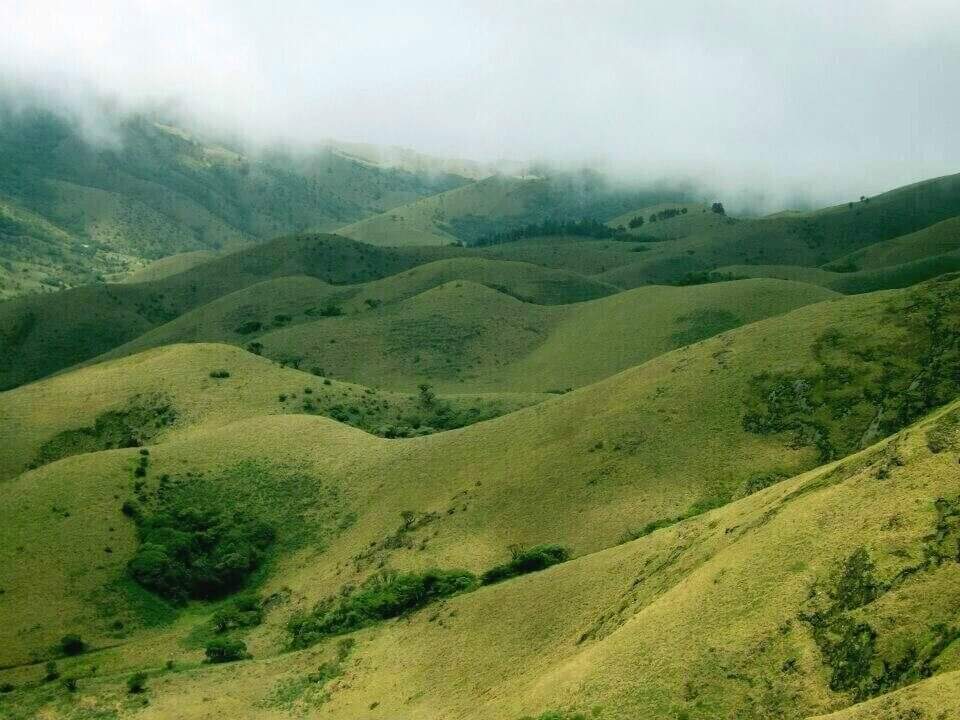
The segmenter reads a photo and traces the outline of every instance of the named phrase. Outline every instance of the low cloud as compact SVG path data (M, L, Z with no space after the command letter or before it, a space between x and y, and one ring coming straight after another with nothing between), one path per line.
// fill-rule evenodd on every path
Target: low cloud
M70 110L95 137L109 142L111 113L157 108L208 131L236 134L251 143L311 146L326 138L413 147L424 152L489 161L504 158L595 166L625 180L690 179L722 195L766 206L789 203L842 201L926 177L960 171L960 94L955 90L960 71L960 6L954 0L789 2L497 2L211 2L102 0L93 6L55 0L16 1L5 12L0 75L7 93Z

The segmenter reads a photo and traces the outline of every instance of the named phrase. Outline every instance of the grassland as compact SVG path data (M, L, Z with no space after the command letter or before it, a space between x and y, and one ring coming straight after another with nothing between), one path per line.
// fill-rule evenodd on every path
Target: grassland
M633 287L645 283L678 281L688 274L708 271L731 265L793 265L805 267L824 266L877 243L908 235L960 215L960 200L957 192L960 176L955 175L930 180L860 201L813 212L772 216L726 224L667 243L656 244L635 263L610 270L598 277L620 287Z
M358 316L324 318L267 332L257 338L265 356L306 366L319 365L334 376L366 384L409 390L428 380L445 390L489 391L493 388L538 392L563 390L594 382L674 348L691 343L764 316L782 313L802 305L829 299L833 294L812 286L779 281L749 281L688 288L643 288L573 305L537 306L471 281L452 281L390 306Z
M141 282L93 286L0 304L0 450L0 719L249 718L651 720L946 720L959 707L960 647L960 276L950 272L957 178L945 178L824 211L736 220L687 208L617 240L546 236L484 247L380 247L330 235L291 235L199 262L176 256ZM455 236L516 222L538 205L524 199L515 215L495 203L474 218L467 199L441 221L425 209L400 222ZM631 203L649 216L681 206Z
M78 676L88 703L123 715L134 711L122 685L132 668L151 668L149 705L136 710L144 717L199 716L212 710L255 717L285 717L291 708L340 716L437 717L520 717L557 709L610 717L771 717L799 718L833 712L931 673L957 670L955 654L938 629L955 623L956 565L951 499L958 496L954 425L936 414L923 426L908 426L923 408L892 416L894 437L872 447L872 414L825 414L830 438L852 437L852 456L817 469L819 450L788 426L771 433L749 429L742 421L766 395L757 393L757 378L768 372L814 374L823 363L835 368L881 346L934 368L928 356L938 342L886 318L918 303L932 312L957 294L954 280L922 288L820 303L724 333L539 405L460 430L405 440L383 440L320 417L278 414L196 426L151 445L139 503L149 510L166 476L236 498L275 523L285 551L272 560L256 587L270 601L263 625L243 633L254 658L226 670L198 664L202 651L188 640L208 624L211 606L145 607L123 582L125 564L137 546L133 525L119 511L123 499L133 497L138 448L116 449L68 457L6 481L0 489L12 517L2 526L5 664L44 660L60 635L78 631L97 651L60 662L61 672ZM431 567L483 570L507 559L507 546L559 542L574 549L576 559L549 570L459 595L408 616L358 631L341 677L297 684L336 654L330 643L288 653L283 632L288 616L386 567L417 571ZM829 645L816 634L819 613L833 623L852 618L876 633L854 675L835 677ZM2 673L16 687L5 702L68 717L79 709L66 692L34 681L43 667L25 664ZM867 538L869 603L828 606L843 570ZM892 377L856 373L865 397L882 396L890 409L912 392L913 366ZM849 384L817 397L817 404L850 403ZM928 447L931 429L948 428L935 453ZM647 533L634 530L664 518L678 518ZM34 630L18 634L28 617Z

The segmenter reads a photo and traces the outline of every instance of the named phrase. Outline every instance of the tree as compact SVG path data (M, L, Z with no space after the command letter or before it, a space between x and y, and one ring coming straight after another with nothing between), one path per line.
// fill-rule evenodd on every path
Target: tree
M713 202L711 209L713 213L721 215L725 215L725 210L723 204L720 202Z
M147 676L145 672L136 672L128 678L127 682L128 692L132 694L138 694L145 691L146 687Z
M84 652L86 648L86 644L78 634L67 634L61 638L60 645L63 654L70 656L78 655Z

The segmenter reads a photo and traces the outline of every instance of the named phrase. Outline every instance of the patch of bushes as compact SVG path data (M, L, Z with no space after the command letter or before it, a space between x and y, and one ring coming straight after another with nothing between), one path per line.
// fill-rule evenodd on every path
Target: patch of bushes
M137 517L140 545L128 565L129 575L140 585L171 601L182 602L191 599L214 599L236 591L261 563L275 536L273 528L267 524L238 512L226 513L192 507L168 507L154 515Z
M235 329L235 334L246 335L260 331L263 327L262 323L258 321L247 321Z
M144 692L146 688L147 676L146 672L136 672L127 679L127 689L130 694L139 694Z
M225 369L218 369L210 372L209 375L210 377L216 379L224 379L230 377L230 373Z
M208 642L205 648L206 661L213 664L231 662L241 660L250 657L247 651L247 647L243 640L227 638L217 638Z
M228 604L214 613L212 623L216 632L223 633L234 629L257 626L263 621L263 611L259 597L251 593L245 593L235 598Z
M88 648L86 643L78 634L67 634L62 637L59 644L61 650L64 655L73 656L83 653Z
M673 284L679 286L688 286L715 283L746 279L746 276L740 275L736 275L730 272L711 271L693 271L685 273L680 279L675 281Z
M123 409L104 412L97 417L93 425L61 432L42 445L29 466L36 467L70 456L110 449L137 447L148 442L176 420L177 414L168 397L160 394L145 396L135 395Z
M619 231L597 220L590 218L571 220L549 220L539 223L522 226L511 230L487 235L476 240L472 245L479 246L485 246L513 242L527 238L550 236L576 236L597 239L607 239L615 237Z
M955 371L960 361L960 284L950 278L932 281L913 289L907 296L889 303L881 320L888 321L881 330L853 335L835 329L824 332L811 348L817 365L802 372L758 374L753 380L743 425L747 431L762 434L790 432L795 446L816 446L822 463L849 454L912 423L930 411L960 395L960 375Z
M495 566L484 573L481 578L481 583L487 585L495 583L524 574L543 570L553 565L561 563L570 559L570 551L563 546L547 544L525 549L518 547L511 548L511 558L509 562Z
M415 611L437 600L474 589L477 585L477 576L465 570L450 570L430 569L423 572L383 572L370 577L359 588L321 602L311 613L292 618L288 625L292 647L301 648L309 646L328 636L342 634Z

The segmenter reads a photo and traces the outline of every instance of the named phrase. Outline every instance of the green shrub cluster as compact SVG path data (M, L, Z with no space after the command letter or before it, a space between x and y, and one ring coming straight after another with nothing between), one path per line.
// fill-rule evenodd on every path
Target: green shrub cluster
M214 599L238 590L262 561L275 536L273 528L263 522L239 512L225 513L192 507L181 508L171 507L148 517L141 514L136 515L141 545L128 565L128 573L141 586L175 602L182 602L188 599Z
M569 550L559 545L538 545L529 549L513 548L510 562L495 566L484 573L481 578L482 584L486 585L495 583L524 574L543 570L553 565L567 561L570 557Z
M220 663L231 662L248 658L247 645L242 640L227 638L217 638L207 643L205 650L206 661L210 663Z
M88 648L86 643L78 634L67 634L62 637L60 641L60 648L63 654L69 656L74 656L82 653Z
M214 613L212 621L215 630L219 633L223 633L233 629L257 626L263 621L263 611L259 597L252 593L245 593L235 598L225 606Z
M346 633L375 623L411 612L437 600L474 589L477 585L477 576L465 570L450 570L430 569L423 572L383 572L371 577L353 592L326 600L318 605L311 613L294 617L288 624L293 647L300 648L309 646L328 636Z

